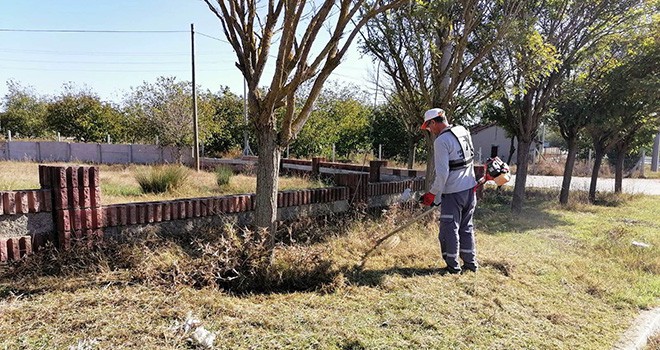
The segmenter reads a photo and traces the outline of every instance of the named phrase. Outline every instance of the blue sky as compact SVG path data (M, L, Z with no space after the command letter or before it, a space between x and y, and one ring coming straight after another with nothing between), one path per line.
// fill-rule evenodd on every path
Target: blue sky
M78 86L86 85L105 99L117 101L131 88L146 82L154 82L159 75L174 76L181 80L190 80L190 24L195 23L195 31L224 40L219 21L201 0L68 0L49 1L22 0L0 0L0 29L20 29L41 30L60 29L95 30L182 31L179 33L48 33L0 32L0 97L7 93L6 80L13 79L25 86L32 86L38 94L57 95L65 82L72 82ZM196 52L197 81L203 88L218 91L220 86L227 86L238 95L243 95L242 77L234 64L235 56L229 44L198 35L195 40ZM373 93L375 86L370 82L375 70L370 58L361 58L354 41L353 48L330 79L337 81L355 84ZM270 78L267 71L264 78Z

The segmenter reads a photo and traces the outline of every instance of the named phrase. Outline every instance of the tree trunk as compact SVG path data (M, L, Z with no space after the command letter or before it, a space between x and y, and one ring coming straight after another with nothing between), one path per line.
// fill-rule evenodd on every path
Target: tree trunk
M409 169L413 169L414 163L414 156L416 143L414 137L413 139L412 137L408 139L407 156L407 168Z
M598 177L603 158L605 153L603 149L597 147L595 150L594 164L593 166L591 179L589 193L588 198L590 203L595 203L595 198L597 182Z
M432 134L426 133L427 134L425 138L426 142L425 142L427 149L426 175L426 179L425 183L427 192L431 188L432 184L435 179L434 151L434 146L433 148L434 140Z
M513 213L521 213L525 198L525 189L528 170L529 149L532 141L524 141L519 139L518 143L517 164L516 177L514 191L511 206Z
M511 164L511 161L516 150L514 140L515 142L515 136L512 136L511 139L510 148L508 157L507 162L507 164Z
M576 137L571 137L568 141L568 153L565 165L565 168L563 176L562 186L560 194L560 204L564 205L568 203L570 186L577 153L577 142Z
M258 158L256 172L257 177L255 215L254 222L256 227L261 230L266 230L268 237L268 242L270 249L274 248L275 242L275 226L277 215L277 198L280 155L281 151L277 145L276 141L277 135L275 130L261 130L262 135L258 139Z
M625 155L625 149L619 149L618 152L616 161L615 166L615 174L614 193L622 193L622 183L624 167Z

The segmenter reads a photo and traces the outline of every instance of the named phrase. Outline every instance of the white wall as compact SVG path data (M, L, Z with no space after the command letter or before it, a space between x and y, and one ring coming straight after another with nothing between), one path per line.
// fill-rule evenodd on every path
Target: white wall
M499 158L506 162L508 159L511 146L511 139L507 137L506 131L502 128L496 125L494 125L476 132L473 132L471 135L476 155L474 160L484 162L491 154L491 147L495 145L498 146L497 155ZM513 154L511 161L512 164L516 164L517 150ZM533 142L530 146L530 152L537 144ZM481 159L479 159L479 151L481 148ZM514 147L517 147L517 142L514 142Z
M193 159L191 149L183 149L179 152L171 147L161 147L154 145L108 144L88 143L14 141L13 141L0 141L0 160L51 162L70 162L75 161L105 164L139 164L174 163L178 161L179 155L185 164Z

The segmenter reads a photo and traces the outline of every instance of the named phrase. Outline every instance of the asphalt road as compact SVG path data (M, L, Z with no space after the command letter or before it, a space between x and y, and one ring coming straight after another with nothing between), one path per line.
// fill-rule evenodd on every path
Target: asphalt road
M660 179L628 179L624 178L622 186L625 193L640 193L652 195L660 195ZM561 189L562 177L558 176L544 176L528 175L526 183L526 187L540 187ZM588 191L590 184L590 178L584 177L572 177L571 190L583 190ZM597 182L597 192L614 192L614 178L599 178ZM507 184L513 186L515 183L515 174Z

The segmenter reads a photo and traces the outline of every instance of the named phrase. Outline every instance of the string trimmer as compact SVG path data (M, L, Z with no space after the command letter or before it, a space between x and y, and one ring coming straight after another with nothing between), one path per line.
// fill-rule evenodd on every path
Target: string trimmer
M493 158L488 158L486 164L484 165L485 171L485 175L478 180L475 190L487 181L493 180L499 187L509 181L510 177L509 166L497 157ZM363 256L358 269L363 269L367 259L380 245L399 232L425 217L438 208L432 206L424 211L402 225L389 232L377 240L372 248L367 251ZM411 196L411 189L406 189L402 195L401 200L404 202L410 200Z

